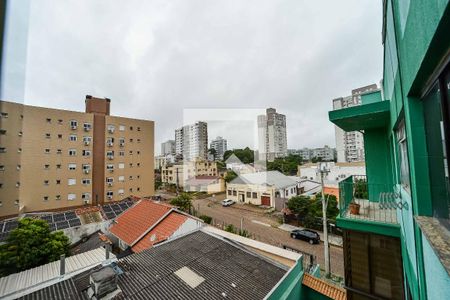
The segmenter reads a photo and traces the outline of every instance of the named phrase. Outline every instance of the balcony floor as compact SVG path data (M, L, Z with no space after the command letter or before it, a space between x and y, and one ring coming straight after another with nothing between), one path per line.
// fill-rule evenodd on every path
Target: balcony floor
M396 209L389 208L389 209L380 208L380 202L373 202L366 199L354 199L356 203L360 205L360 210L359 215L355 215L350 213L350 208L347 209L343 217L349 219L356 219L360 220L392 224L398 224Z

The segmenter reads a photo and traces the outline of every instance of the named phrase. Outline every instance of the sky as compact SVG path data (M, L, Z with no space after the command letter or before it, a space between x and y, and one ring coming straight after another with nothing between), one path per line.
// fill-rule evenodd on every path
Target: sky
M83 111L85 95L111 98L111 114L127 117L155 120L155 147L158 152L162 141L174 138L174 129L183 126L185 113L190 110L226 109L224 114L241 109L263 110L271 106L287 116L288 148L335 146L334 127L328 120L328 112L332 107L332 99L351 94L352 89L373 83L379 84L382 76L382 1L366 0L285 0L168 0L154 1L90 0L39 1L17 0L10 6L7 30L6 70L2 78L2 99L33 105ZM208 128L210 140L219 134L227 139L229 148L252 147L251 124L247 121L235 121L224 115L224 121L212 121Z

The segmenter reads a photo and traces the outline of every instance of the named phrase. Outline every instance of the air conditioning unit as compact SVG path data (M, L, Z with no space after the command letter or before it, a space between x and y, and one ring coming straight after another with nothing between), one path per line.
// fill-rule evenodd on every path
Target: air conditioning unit
M111 146L112 148L113 144L112 142L108 142L107 144L110 148Z
M120 143L119 144L120 147L124 147L124 142L122 142Z
M114 171L114 169L108 169L110 173L113 173Z
M113 198L113 196L112 195L108 195L107 198L108 200L112 200Z
M91 128L89 127L84 127L84 129L86 132L90 131Z
M84 140L84 145L86 145L86 146L90 144L90 141L86 140L85 142Z
M73 130L76 130L77 128L77 126L75 125L71 125L71 129Z
M90 169L84 169L84 173L87 174L91 173L90 172Z
M111 187L113 186L113 182L108 182L108 186Z
M108 155L108 159L111 160L113 160L114 156L112 155Z
M113 128L109 128L108 131L110 133L114 133L114 129Z

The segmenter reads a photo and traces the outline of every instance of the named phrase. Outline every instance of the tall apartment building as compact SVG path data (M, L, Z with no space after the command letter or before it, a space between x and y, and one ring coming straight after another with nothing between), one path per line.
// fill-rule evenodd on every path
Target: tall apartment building
M356 131L346 132L337 126L335 126L335 132L337 156L337 162L356 162L365 160L364 139L363 133ZM350 96L337 98L333 100L333 110L336 110L351 107L361 105L361 95L367 92L374 91L378 89L376 84L372 84L367 86L362 87L352 90L352 95Z
M161 143L161 154L162 156L171 155L175 155L176 150L175 141L176 140L168 140L168 141Z
M182 155L184 161L191 161L201 159L206 160L208 156L208 140L207 123L199 121L194 124L184 126L180 128L175 130L175 141L176 155Z
M323 146L325 147L315 148L308 148L306 147L298 150L290 149L288 151L289 154L297 155L301 156L302 160L304 161L308 161L314 158L318 158L322 160L323 161L332 161L335 159L336 153L336 149L332 148L327 145Z
M258 127L258 152L259 160L263 160L272 161L276 158L281 157L285 157L287 154L287 144L286 121L286 116L282 114L277 113L275 108L268 108L266 111L266 115L261 115L257 117Z
M224 156L224 154L227 150L227 140L219 136L215 138L217 139L213 139L210 144L210 148L215 150L216 152L216 159L220 159L222 160Z
M120 117L110 116L110 100L97 98L87 95L86 100L86 112L79 112L31 106L12 102L0 101L1 118L0 163L0 216L16 215L20 212L51 210L90 204L95 205L110 201L121 200L129 195L148 196L154 194L153 155L154 122Z

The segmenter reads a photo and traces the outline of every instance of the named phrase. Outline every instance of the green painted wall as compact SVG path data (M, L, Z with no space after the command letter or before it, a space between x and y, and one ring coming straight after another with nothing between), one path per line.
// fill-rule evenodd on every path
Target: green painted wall
M366 93L362 95L361 94L361 99L362 105L367 104L373 103L377 102L382 101L381 92L382 91L374 91Z
M425 236L422 237L423 245L425 275L427 283L427 293L428 299L450 299L450 278L445 270L439 260Z
M298 260L294 267L290 269L289 273L287 273L283 279L279 284L266 299L271 300L297 300L301 299L303 285L301 284L304 272L303 267L302 258Z
M306 286L303 286L302 290L302 294L300 299L303 300L330 300L331 298L319 293L312 289Z
M393 179L390 175L390 170L392 169L391 162L391 158L389 145L390 145L388 136L385 129L375 129L365 130L364 136L364 140L366 163L366 173L369 184L368 188L369 190L369 201L379 201L379 194L382 192L393 192Z

